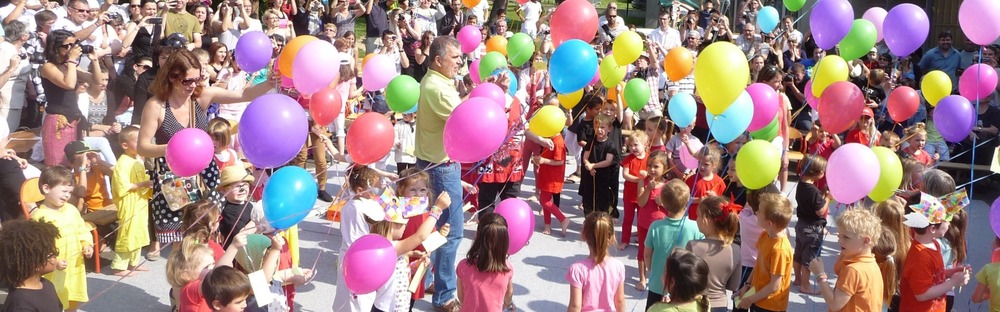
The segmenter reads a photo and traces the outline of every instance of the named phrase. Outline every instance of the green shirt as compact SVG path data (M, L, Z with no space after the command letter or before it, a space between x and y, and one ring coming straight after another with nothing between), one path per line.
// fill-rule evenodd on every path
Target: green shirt
M975 278L979 283L987 286L990 291L990 312L1000 312L1000 286L1000 263L992 263L985 266L976 274Z
M944 142L943 138L939 131L938 131L932 118L928 118L925 122L927 134L927 143L936 142Z
M663 282L663 277L666 261L670 254L674 248L684 248L690 240L703 239L704 235L699 231L696 222L685 217L678 220L668 218L656 221L650 225L649 231L644 243L647 249L652 248L652 258L649 264L650 268L650 273L647 277L648 285L648 289L653 292L659 294L665 294Z
M441 163L449 160L443 146L444 127L448 118L461 101L453 79L449 78L430 68L421 82L416 121L417 128L415 141L416 145L414 155L419 159L433 163Z
M700 305L695 301L686 303L680 304L676 304L660 302L655 304L648 309L647 312L701 312Z
M194 15L184 12L178 13L168 12L166 15L166 35L168 36L174 33L181 33L186 39L190 43L194 41L193 33L201 33L197 19Z

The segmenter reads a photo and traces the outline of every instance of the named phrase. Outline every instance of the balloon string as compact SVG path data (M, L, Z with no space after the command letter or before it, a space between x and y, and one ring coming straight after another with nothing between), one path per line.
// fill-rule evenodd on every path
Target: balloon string
M978 134L972 133L973 145L971 155L971 160L970 164L969 177L970 181L969 186L969 193L970 199L974 194L974 190L975 174L975 170L971 166L975 166L976 162L976 150L977 146ZM980 101L978 94L978 87L977 92L974 115L974 119L973 128L980 122L979 115L979 111ZM980 77L978 69L976 72L977 86L978 86L980 82ZM979 49L978 58L981 62L982 59L982 49Z

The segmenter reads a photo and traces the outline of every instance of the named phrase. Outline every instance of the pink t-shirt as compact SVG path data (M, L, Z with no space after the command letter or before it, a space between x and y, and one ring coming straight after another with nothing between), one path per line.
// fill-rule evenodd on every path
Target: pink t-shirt
M589 257L571 265L565 277L571 286L582 290L582 311L614 311L615 296L625 277L625 266L620 260L607 256L600 265L595 264L594 259Z
M758 250L756 249L757 241L762 231L763 231L758 222L757 216L753 213L753 209L748 206L743 208L739 215L741 242L740 254L742 266L751 267L755 267Z
M499 312L503 311L504 298L513 275L514 270L509 261L507 264L509 271L500 273L480 272L474 264L469 263L467 259L463 259L457 266L456 271L456 275L461 283L463 298L459 298L462 302L461 311L466 311Z

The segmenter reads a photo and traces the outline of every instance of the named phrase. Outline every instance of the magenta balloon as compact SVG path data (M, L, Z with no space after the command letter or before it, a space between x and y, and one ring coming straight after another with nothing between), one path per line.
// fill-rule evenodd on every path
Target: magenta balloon
M522 200L517 198L510 198L500 202L496 207L495 212L505 218L507 223L509 240L508 255L513 255L522 249L530 239L534 231L534 215L532 210L528 204Z
M811 91L809 92L805 92L806 101L809 106L814 110L818 109L819 101L819 99L815 97L815 95ZM812 80L808 81L805 87L805 90L812 90Z
M469 70L470 76L474 84L480 84L481 80L479 74L479 67L481 60L481 58L473 61L470 65Z
M600 84L600 71L596 71L591 81L588 85L597 85L599 82Z
M876 155L868 146L856 143L848 143L835 150L828 161L826 175L830 190L833 196L838 202L848 204L856 202L862 199L873 190L879 179L880 166Z
M462 53L470 53L476 50L482 42L482 33L478 27L471 25L467 25L462 27L458 33L457 38L461 46Z
M832 84L824 90L819 100L818 111L819 118L823 125L824 130L834 134L842 133L850 129L860 118L865 106L865 100L864 95L856 85L850 82L844 81L839 81Z
M849 32L852 26L854 19L854 11L849 1L845 0L819 0L815 5L810 16L810 27L817 46L823 49L830 49L837 45Z
M746 91L752 99L754 110L754 114L747 130L751 132L756 131L769 125L774 119L780 105L780 100L776 91L771 86L761 83L754 83L747 87Z
M249 72L255 72L260 70L266 68L271 59L272 51L272 46L270 38L263 31L252 31L243 34L239 38L235 48L234 55L237 63L242 70Z
M944 139L949 142L956 143L960 142L967 138L975 125L977 116L976 111L968 99L958 95L949 95L939 101L933 112L933 120L937 129Z
M500 107L504 109L506 108L506 99L504 90L500 87L495 84L491 83L484 83L477 86L473 89L469 95L469 98L473 98L478 97L489 99L495 103Z
M959 23L964 34L972 41L980 45L991 45L1000 35L1000 2L993 0L964 0L960 6L958 15L959 17Z
M880 7L872 7L867 10L863 15L863 19L867 20L873 24L876 28L877 36L876 42L883 41L883 23L885 18L888 13L886 10Z
M193 176L203 171L213 159L214 155L214 146L211 137L203 130L196 128L186 128L176 133L168 142L165 154L166 161L171 171L180 176L185 177Z
M377 54L364 64L362 76L363 86L366 91L377 91L387 86L392 79L399 75L396 71L395 63L385 54Z
M905 3L896 6L889 11L883 23L883 34L885 42L892 52L894 54L898 56L906 56L912 53L922 46L929 34L929 21L925 11L921 8L913 4Z
M446 122L443 135L443 142L445 151L451 160L463 163L474 163L491 156L505 140L508 129L506 111L490 99L477 97L468 99L455 108Z
M1000 198L997 198L992 204L989 215L990 221L991 226L995 234L1000 238Z
M397 252L391 243L383 236L375 234L369 234L361 237L348 247L341 262L341 272L347 288L354 294L364 294L371 293L377 290L388 281L394 272L397 256Z
M250 163L259 168L276 168L289 162L297 155L306 141L308 134L308 121L302 107L294 100L282 94L266 94L252 100L242 116L238 125L239 129L238 135L243 152Z
M989 95L994 92L998 83L998 78L997 73L993 67L985 64L974 64L965 70L959 80L959 90L961 95L972 101L985 99Z
M323 40L314 40L305 44L298 52L293 60L293 68L292 73L293 83L296 89L302 94L312 94L325 88L332 82L339 78L339 70L335 70L328 64L339 64L340 57L335 47L327 41Z
M568 0L558 5L550 20L551 30L551 35L554 45L557 47L566 41L573 39L578 39L589 43L597 33L598 27L598 14L596 9L590 1L584 0Z

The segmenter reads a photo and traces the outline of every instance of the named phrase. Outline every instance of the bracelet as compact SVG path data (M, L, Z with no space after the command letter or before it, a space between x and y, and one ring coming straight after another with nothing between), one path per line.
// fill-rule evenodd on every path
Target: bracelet
M821 282L825 282L826 281L828 277L826 273L821 273L817 275L817 280Z
M66 63L69 64L79 65L78 61L72 60L67 60Z

